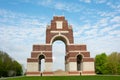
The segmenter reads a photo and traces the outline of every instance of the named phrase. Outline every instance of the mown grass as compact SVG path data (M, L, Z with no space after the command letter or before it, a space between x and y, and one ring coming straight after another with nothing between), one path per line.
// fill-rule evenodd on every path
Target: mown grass
M45 76L41 77L39 76L35 77L37 76L28 77L24 76L24 77L10 78L5 79L8 80L120 80L120 76Z

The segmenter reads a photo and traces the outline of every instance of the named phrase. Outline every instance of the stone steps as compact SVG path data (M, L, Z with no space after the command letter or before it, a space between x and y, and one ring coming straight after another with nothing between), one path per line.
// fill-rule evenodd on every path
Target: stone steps
M56 70L58 71L54 71L53 74L55 76L67 76L68 74L68 72L60 70Z

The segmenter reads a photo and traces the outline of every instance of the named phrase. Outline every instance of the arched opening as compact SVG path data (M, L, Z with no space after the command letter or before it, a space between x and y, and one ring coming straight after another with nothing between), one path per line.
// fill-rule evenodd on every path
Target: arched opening
M63 41L59 40L56 41L56 39L53 43L52 48L53 62L53 71L60 70L61 70L65 71L65 56L66 50L65 52L66 48L65 43Z
M40 55L39 58L39 71L42 72L44 71L45 63L45 56L44 55Z
M78 55L77 58L77 71L81 71L82 69L82 55Z
M69 40L66 36L59 34L61 35L55 35L51 40L50 44L52 44L54 41L59 40L63 41L67 46L69 44Z

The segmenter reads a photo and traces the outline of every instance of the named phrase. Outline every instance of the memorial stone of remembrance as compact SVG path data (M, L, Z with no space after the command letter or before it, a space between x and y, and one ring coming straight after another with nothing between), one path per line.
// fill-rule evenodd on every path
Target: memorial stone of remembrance
M65 56L65 73L64 75L95 75L94 63L94 59L92 58L90 58L90 53L87 49L85 44L74 44L74 39L72 27L71 25L68 25L68 23L64 16L54 16L52 21L51 19L51 24L47 26L46 31L46 44L38 45L33 45L33 49L31 53L31 58L28 58L27 61L27 70L26 75L29 76L41 76L39 75L48 76L54 76L55 74L55 73L52 69L53 62L52 49L52 45L56 40L60 40L64 42L65 44L66 49ZM44 71L41 71L41 60L44 59L45 61L44 66L45 64L45 68ZM58 66L60 66L59 64Z

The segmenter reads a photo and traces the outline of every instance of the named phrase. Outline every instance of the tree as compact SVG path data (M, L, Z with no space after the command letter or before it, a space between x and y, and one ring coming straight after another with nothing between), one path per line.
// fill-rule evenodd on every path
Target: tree
M96 55L95 60L95 70L97 74L102 74L106 73L106 67L107 55L105 53L101 53L103 54Z
M109 55L108 54L107 67L109 69L109 73L112 74L120 74L120 53L114 52Z
M15 60L10 57L6 52L0 51L0 77L4 76L2 77L15 76L20 76L22 73L22 66Z
M16 76L18 76L22 74L22 67L17 61L13 61L13 71L15 71Z
M118 53L117 57L118 55L118 69L117 73L120 74L120 53Z

